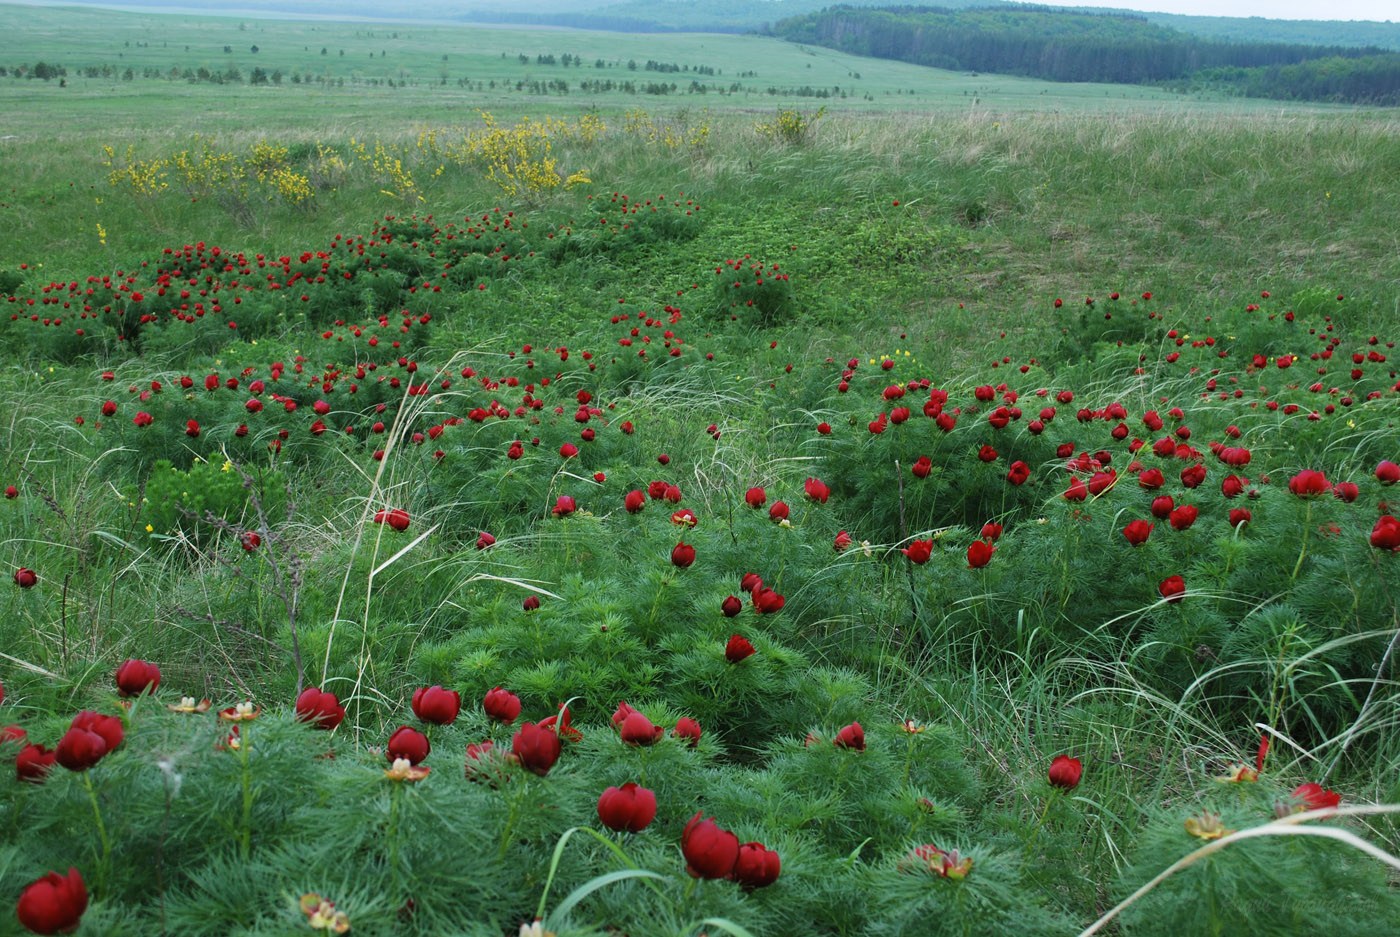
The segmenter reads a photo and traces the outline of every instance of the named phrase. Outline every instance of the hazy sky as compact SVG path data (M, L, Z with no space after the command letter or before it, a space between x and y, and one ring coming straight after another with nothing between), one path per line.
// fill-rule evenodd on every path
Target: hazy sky
M1243 17L1259 16L1274 19L1344 20L1362 20L1383 21L1400 19L1400 3L1395 0L1270 0L1266 2L1259 0L1061 0L1065 6L1101 6L1144 11L1199 15Z

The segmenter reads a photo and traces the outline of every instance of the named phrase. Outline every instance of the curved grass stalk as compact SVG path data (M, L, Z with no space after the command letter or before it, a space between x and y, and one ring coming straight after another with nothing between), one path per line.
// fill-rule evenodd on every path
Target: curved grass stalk
M1183 857L1162 871L1082 931L1078 937L1089 937L1098 932L1125 910L1168 878L1198 861L1235 843L1258 837L1282 835L1305 835L1333 839L1348 845L1400 871L1400 858L1373 845L1348 831L1334 827L1308 827L1299 825L1311 820L1353 815L1370 815L1400 813L1400 804L1389 804L1313 810L1282 818L1260 826L1242 830L1208 843Z
M596 877L582 884L562 900L548 918L551 928L587 895L614 882L634 878L642 879L658 896L664 898L664 894L649 880L654 879L665 880L663 875L638 868L617 843L601 833L588 827L573 827L562 833L552 853L549 869L535 916L538 920L544 918L550 888L561 863L564 848L575 833L587 833L615 854L628 868Z

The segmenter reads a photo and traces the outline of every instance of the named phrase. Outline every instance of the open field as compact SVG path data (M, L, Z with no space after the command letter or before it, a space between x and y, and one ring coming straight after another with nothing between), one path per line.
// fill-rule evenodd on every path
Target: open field
M510 107L513 113L546 114L562 108L618 112L637 107L750 111L799 104L860 112L982 114L1024 110L1054 113L1178 110L1185 99L1157 89L1088 84L1061 84L1005 77L947 72L796 46L752 35L633 35L567 30L317 22L199 17L0 5L0 63L58 62L69 70L68 88L55 81L0 81L0 105L8 117L4 134L48 139L121 127L139 127L151 133L187 128L192 111L206 132L224 132L254 125L268 132L293 132L312 126L395 133L425 123L466 123L482 108ZM1197 102L1194 110L1277 113L1276 102ZM202 69L217 75L236 68L244 77L240 86L181 81L180 73ZM581 81L632 82L637 91L581 91ZM280 84L252 87L246 83L254 68L281 73ZM647 60L688 68L676 74L645 70ZM538 64L540 56L578 57L577 66ZM570 90L529 91L530 83L565 82ZM89 67L114 69L106 77L82 78L79 72ZM667 94L646 94L645 86L665 83ZM147 68L164 77L143 80ZM690 92L692 81L706 92ZM134 80L121 80L129 67Z
M1400 916L1400 694L1397 685L1400 278L1400 125L1388 112L1250 106L932 72L739 38L374 26L38 11L30 29L0 6L0 65L61 61L69 84L0 76L0 400L0 730L0 890L0 936L76 924L80 935L275 935L334 930L341 911L356 934L512 935L536 917L556 935L966 935L1112 933L1123 935L1385 933ZM591 73L613 77L742 85L735 94L533 94L504 85ZM284 72L267 87L139 77L142 69L220 67ZM759 87L849 83L853 98L770 97ZM74 76L111 59L133 79ZM534 56L569 52L582 67L538 66ZM45 873L75 868L86 898ZM688 63L692 72L648 73L645 60Z

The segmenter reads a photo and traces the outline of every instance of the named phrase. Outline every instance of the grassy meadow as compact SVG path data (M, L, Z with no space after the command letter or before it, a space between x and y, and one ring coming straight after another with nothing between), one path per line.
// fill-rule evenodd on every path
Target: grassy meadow
M388 934L729 935L1386 933L1400 917L1400 725L1395 350L1400 324L1400 126L1391 112L1188 99L1154 91L952 74L744 38L239 19L0 6L0 349L0 562L0 758L0 906L0 934ZM591 80L677 83L677 92L578 89ZM14 76L42 61L66 68L62 81Z

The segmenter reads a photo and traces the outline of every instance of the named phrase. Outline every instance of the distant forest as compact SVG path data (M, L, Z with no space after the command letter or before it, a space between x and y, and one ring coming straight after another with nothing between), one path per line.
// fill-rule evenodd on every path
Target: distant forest
M631 32L766 32L780 20L812 13L832 5L832 0L282 0L238 0L232 5L240 11L265 11L291 15L306 14L336 18L356 17L409 21L430 20L548 25ZM1201 38L1238 43L1258 42L1309 45L1371 46L1400 52L1400 22L1279 20L1260 17L1219 17L1145 13L1134 15L1149 22ZM173 8L206 10L215 14L227 14L230 4L223 0L129 0L143 9ZM999 0L936 0L941 9L1019 9L1019 5ZM845 0L846 7L888 7L890 0ZM62 0L67 5L79 6L99 0ZM124 0L100 0L104 4L121 7Z
M1000 73L1058 81L1157 84L1184 91L1209 90L1255 97L1393 106L1400 105L1400 54L1376 47L1324 46L1274 42L1230 42L1205 39L1155 24L1142 15L1119 12L1091 13L1041 7L954 10L926 7L857 8L842 6L779 21L772 34L790 41L827 47L854 54L891 59L951 70Z

